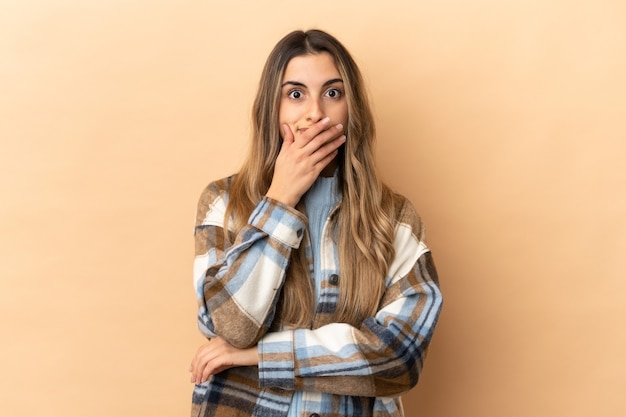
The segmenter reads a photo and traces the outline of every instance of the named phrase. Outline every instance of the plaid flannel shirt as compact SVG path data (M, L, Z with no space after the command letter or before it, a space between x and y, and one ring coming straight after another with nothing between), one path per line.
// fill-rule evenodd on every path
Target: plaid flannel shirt
M417 382L442 304L437 276L430 252L425 243L423 224L410 203L400 195L400 209L394 237L395 256L385 277L386 289L376 315L365 320L358 327L332 321L332 313L338 299L337 279L341 274L336 247L326 226L322 238L321 265L329 274L322 284L313 325L309 328L275 330L274 315L289 262L290 253L302 243L307 220L301 212L268 198L263 198L250 216L248 223L237 235L232 244L228 244L223 227L229 187L233 176L210 184L201 195L195 225L194 281L199 305L198 316L199 330L209 338L219 335L235 346L242 348L258 345L260 365L252 367L235 367L215 375L207 383L195 385L192 402L192 416L249 416L286 417L294 390L303 391L302 406L304 416L403 416L399 395L414 387ZM308 255L311 249L305 246Z

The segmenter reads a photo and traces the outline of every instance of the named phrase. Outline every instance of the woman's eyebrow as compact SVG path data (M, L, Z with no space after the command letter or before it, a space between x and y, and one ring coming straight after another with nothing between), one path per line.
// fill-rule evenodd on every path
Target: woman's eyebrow
M340 78L335 78L327 81L323 84L323 87L325 87L332 84L339 82L343 83L343 80Z
M285 81L281 86L281 88L287 86L285 85L290 85L302 87L307 88L307 86L303 83L296 81ZM339 82L343 83L343 80L340 78L335 78L327 81L322 85L324 87Z
M306 85L300 82L294 81L285 81L281 86L281 87L285 87L286 85L290 85L304 87L306 88Z

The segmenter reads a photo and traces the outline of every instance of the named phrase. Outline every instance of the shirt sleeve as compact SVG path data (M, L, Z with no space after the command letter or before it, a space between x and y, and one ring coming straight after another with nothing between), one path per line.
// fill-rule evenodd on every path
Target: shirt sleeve
M199 203L194 234L195 240L194 279L199 308L198 313L199 329L208 337L221 336L235 347L242 348L253 346L268 329L272 321L292 250L299 247L306 224L306 217L298 211L269 198L263 198L250 215L248 222L234 238L231 246L225 238L224 219L226 205L225 194L218 184L212 184L204 191Z
M268 333L259 341L259 374L261 386L359 396L395 396L406 392L417 383L442 304L442 297L431 253L424 242L421 222L410 206L401 217L408 221L397 226L394 242L396 253L386 278L387 287L380 309L374 317L368 318L357 327L344 323L332 323L313 330L301 329Z

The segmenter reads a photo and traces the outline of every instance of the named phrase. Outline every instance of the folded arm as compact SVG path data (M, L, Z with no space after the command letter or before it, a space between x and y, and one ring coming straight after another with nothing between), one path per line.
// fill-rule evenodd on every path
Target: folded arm
M194 279L199 307L198 314L199 328L208 337L220 336L237 348L253 347L269 327L272 321L292 250L299 247L306 224L306 217L297 210L265 197L253 211L246 226L241 229L230 246L225 238L223 221L226 204L219 189L220 184L212 184L201 196L195 230L196 254L194 262Z
M395 396L407 391L417 383L442 304L442 297L433 260L430 252L423 241L423 228L417 215L409 204L400 218L406 221L396 228L394 244L396 253L386 278L387 287L378 312L355 327L345 323L331 323L315 329L301 329L268 333L259 341L259 373L261 386L347 395L370 396Z

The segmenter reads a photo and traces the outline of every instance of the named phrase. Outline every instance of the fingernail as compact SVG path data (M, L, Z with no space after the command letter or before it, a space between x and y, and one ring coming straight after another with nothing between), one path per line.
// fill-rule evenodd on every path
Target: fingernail
M329 123L330 122L330 118L328 117L324 117L326 118L322 119L322 123L325 125Z
M341 124L337 124L339 125L336 125L337 130L339 130L339 131L343 129L343 125Z
M346 141L346 137L347 136L343 135L340 137L340 141L342 142L345 142Z

